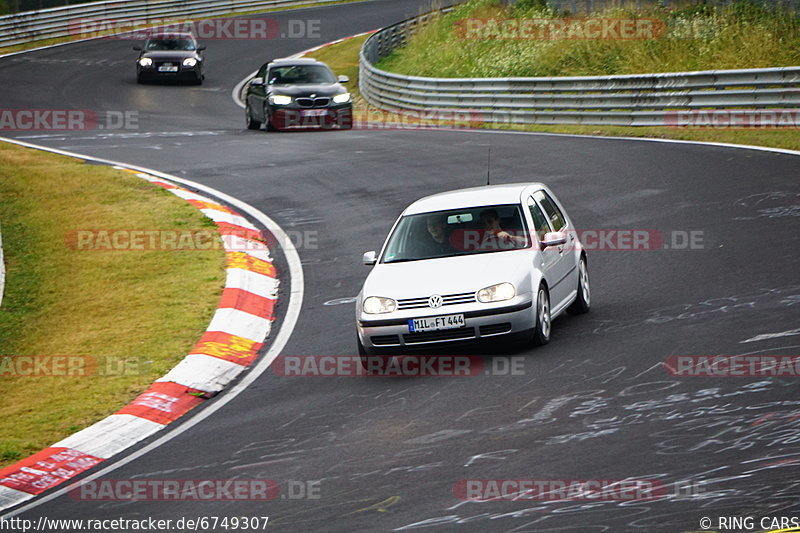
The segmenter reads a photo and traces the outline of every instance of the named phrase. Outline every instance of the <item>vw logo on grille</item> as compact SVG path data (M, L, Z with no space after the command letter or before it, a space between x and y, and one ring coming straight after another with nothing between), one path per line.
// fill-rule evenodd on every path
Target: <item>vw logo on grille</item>
M443 298L439 295L432 295L428 300L428 304L430 308L438 308L442 306L443 304Z

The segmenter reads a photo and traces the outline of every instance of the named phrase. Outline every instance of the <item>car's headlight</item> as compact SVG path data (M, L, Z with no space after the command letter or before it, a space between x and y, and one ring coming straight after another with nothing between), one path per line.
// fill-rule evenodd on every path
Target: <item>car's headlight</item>
M184 67L193 67L198 63L197 59L193 58L185 58L182 63Z
M291 96L281 95L271 95L269 98L269 103L277 105L287 105L291 104L292 100Z
M489 303L503 301L511 299L516 295L515 286L506 282L481 289L477 293L477 300L483 303Z
M333 102L337 104L340 104L347 103L351 101L351 97L350 93L346 92L347 93L342 93L334 96L333 98Z
M153 62L152 58L144 57L139 59L139 65L143 67L147 67L152 66Z
M363 303L363 311L368 314L381 314L394 312L396 308L396 301L390 298L378 297L367 297Z

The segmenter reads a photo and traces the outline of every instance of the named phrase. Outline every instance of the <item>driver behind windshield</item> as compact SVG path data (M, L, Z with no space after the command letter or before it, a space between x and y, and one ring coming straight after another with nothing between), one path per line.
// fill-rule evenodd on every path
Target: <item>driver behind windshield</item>
M151 40L147 45L147 50L167 51L176 50L194 50L195 48L194 44L191 40L183 39L158 39L156 40Z
M439 256L452 254L454 250L449 241L449 233L447 227L447 215L436 214L426 218L426 227L427 231L423 238L420 250L420 255L424 257L429 256Z

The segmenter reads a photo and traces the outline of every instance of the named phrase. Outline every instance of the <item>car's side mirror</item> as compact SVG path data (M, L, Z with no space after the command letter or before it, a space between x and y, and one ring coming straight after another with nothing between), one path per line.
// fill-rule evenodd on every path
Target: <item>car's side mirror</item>
M132 48L133 50L138 51L142 51L142 47L138 45L134 45Z
M374 266L377 262L377 255L375 251L369 251L363 254L363 264L369 266Z
M199 46L197 49L197 51L202 51L207 49L207 46Z
M553 246L558 246L562 245L566 243L567 237L566 233L562 232L547 232L542 240L542 249Z
M339 83L348 83L350 80L348 76L344 75L339 75L338 78L337 77Z
M262 78L256 77L251 80L250 83L251 86L263 86L264 84L264 79Z

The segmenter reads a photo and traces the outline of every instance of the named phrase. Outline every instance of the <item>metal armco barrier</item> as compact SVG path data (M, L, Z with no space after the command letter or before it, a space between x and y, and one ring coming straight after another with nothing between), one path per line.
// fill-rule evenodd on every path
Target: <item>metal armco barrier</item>
M800 67L583 77L481 78L431 78L401 75L378 69L374 64L398 47L402 47L418 28L436 14L425 14L378 31L364 43L359 56L359 86L361 93L370 104L383 110L425 112L433 110L462 111L476 120L498 124L576 124L642 126L678 125L689 114L702 114L705 109L711 114L729 111L733 121L761 120L772 109L800 111ZM798 125L796 116L792 126Z
M153 0L114 0L108 1L52 8L26 12L0 17L0 46L11 46L46 39L72 36L76 25L76 21L88 19L102 20L107 22L137 20L174 20L180 18L197 18L227 15L277 7L318 4L328 2L332 0L191 0L175 1Z

